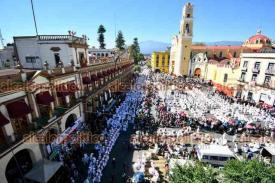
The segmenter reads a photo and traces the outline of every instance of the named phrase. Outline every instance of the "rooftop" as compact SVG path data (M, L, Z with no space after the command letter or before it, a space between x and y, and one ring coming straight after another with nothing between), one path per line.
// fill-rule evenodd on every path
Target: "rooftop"
M272 155L275 156L275 145L271 146L268 146L264 148Z
M230 150L228 146L217 145L213 144L208 145L202 144L204 145L199 145L198 148L199 153L202 154L222 156L232 156L233 158L234 154L231 150Z
M20 73L20 70L18 69L2 69L4 70L0 70L0 76L3 76L16 75ZM36 70L24 69L23 70L24 72L29 73L36 72Z
M239 45L224 45L226 46L222 45L192 45L192 49L199 49L197 50L204 49L241 49L242 47L241 45L237 46Z
M73 35L39 35L37 36L16 36L15 35L14 40L23 39L30 39L37 38L39 42L40 41L61 41L72 42L82 44L87 44L87 40L88 38L84 35L81 37L80 37Z

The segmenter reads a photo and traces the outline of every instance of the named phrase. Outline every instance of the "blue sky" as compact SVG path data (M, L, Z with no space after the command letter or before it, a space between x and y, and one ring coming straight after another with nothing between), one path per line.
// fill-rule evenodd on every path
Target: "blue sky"
M72 30L76 31L78 35L86 34L90 39L90 46L98 46L97 39L97 28L101 23L107 28L106 37L107 48L114 46L115 28L115 23L117 31L122 30L126 39L126 43L129 45L134 37L138 37L140 41L153 40L165 42L170 42L173 35L178 32L183 6L187 1L183 0L33 0L35 8L39 34L66 34L68 30ZM275 18L274 14L275 0L189 0L194 6L194 37L193 41L200 42L219 41L224 40L239 41L243 41L255 33L258 28L262 29L263 34L275 39ZM11 41L13 36L26 35L34 35L35 31L32 16L30 0L0 0L1 16L0 26L5 42Z

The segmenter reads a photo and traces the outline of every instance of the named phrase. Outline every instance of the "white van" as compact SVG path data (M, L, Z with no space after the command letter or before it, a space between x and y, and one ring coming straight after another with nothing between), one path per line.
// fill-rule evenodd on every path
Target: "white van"
M228 146L217 145L213 144L207 145L203 144L205 145L199 145L196 150L198 158L201 162L208 163L216 167L224 166L225 165L227 160L236 159L235 155L234 154L229 148Z

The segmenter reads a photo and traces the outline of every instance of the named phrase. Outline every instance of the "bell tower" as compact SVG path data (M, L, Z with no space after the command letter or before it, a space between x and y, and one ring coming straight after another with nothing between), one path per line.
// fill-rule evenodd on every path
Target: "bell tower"
M193 33L193 5L189 2L183 6L182 18L180 24L180 31L178 36L177 34L177 46L175 58L175 67L174 74L179 75L189 75L190 56L191 52L192 41Z
M192 7L191 3L187 3L183 8L181 24L180 25L180 34L185 35L192 36L193 34L193 5Z

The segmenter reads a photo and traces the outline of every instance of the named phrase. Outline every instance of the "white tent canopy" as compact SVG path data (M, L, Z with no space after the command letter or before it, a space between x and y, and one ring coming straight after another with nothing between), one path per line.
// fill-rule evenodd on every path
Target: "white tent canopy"
M25 176L27 179L41 183L47 183L50 179L58 170L62 165L62 163L61 162L51 161L44 159L36 164Z

